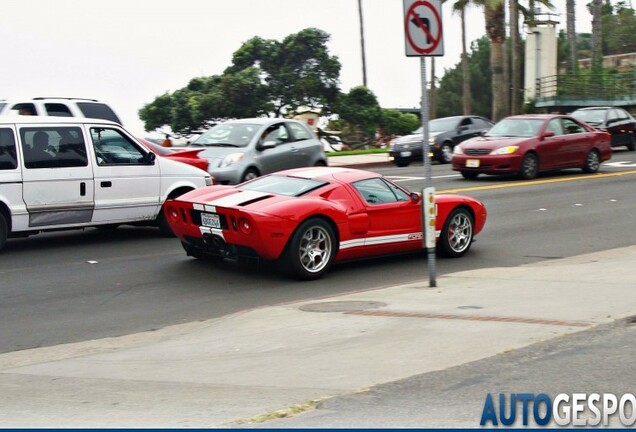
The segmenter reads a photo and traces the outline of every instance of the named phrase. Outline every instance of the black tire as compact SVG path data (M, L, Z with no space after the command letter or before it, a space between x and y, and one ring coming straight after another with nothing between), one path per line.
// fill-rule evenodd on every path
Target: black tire
M599 171L600 165L600 153L595 149L591 149L586 156L585 163L582 169L584 173L595 173Z
M470 211L465 208L456 208L451 213L445 222L443 227L437 247L439 252L444 256L453 258L460 257L468 251L473 241L474 225L474 221Z
M444 142L441 146L439 151L439 155L438 159L441 164L447 164L451 162L452 158L453 148L452 143L448 142Z
M410 161L406 160L395 160L395 162L394 162L397 167L407 167L410 163Z
M478 177L479 173L471 171L462 170L460 172L463 178L470 180L475 179Z
M302 280L314 280L320 278L331 266L337 250L336 243L336 237L330 224L324 220L319 218L310 218L301 224L296 230L289 241L279 263L283 269L292 275Z
M8 224L6 220L4 215L0 212L0 249L1 251L4 247L6 243L8 236Z
M532 153L528 153L524 155L521 165L521 168L519 172L519 177L524 180L529 180L533 179L537 176L539 169L539 160L536 154Z
M259 172L256 169L252 168L248 168L243 175L241 179L241 183L251 180L260 176Z
M636 149L636 140L633 135L630 135L628 142L626 145L627 149L630 151L635 151Z

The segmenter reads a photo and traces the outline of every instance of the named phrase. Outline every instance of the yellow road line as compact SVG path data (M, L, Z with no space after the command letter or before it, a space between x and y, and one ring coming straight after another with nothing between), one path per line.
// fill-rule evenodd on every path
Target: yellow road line
M526 181L521 180L514 182L510 182L485 186L476 186L463 188L442 190L436 191L436 193L454 193L475 191L497 189L516 187L530 186L540 184L560 183L561 182L586 180L591 179L598 179L608 177L614 177L626 175L632 175L636 174L636 170L626 171L611 173L597 173L593 175L575 176L549 179Z

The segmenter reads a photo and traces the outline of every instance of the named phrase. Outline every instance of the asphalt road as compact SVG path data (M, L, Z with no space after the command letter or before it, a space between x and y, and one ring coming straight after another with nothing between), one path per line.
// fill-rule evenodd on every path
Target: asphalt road
M0 352L4 352L128 334L196 320L204 320L259 306L341 293L362 288L384 286L428 279L425 253L336 265L322 280L308 282L291 280L269 268L246 271L230 261L218 267L186 257L177 240L158 237L156 229L126 227L113 231L89 230L51 233L9 241L0 261ZM433 165L433 182L438 192L453 191L475 197L485 202L489 212L488 224L469 253L461 259L440 259L436 261L437 275L481 267L505 267L626 246L635 243L636 197L634 193L636 153L619 151L599 175L583 175L577 170L544 176L532 182L485 176L472 181L464 180L447 165ZM376 170L392 177L411 190L420 190L424 183L422 165L404 168L388 167Z

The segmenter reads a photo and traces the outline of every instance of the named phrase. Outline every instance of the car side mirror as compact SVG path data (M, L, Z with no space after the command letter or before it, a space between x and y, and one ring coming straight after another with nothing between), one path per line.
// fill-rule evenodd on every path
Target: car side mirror
M541 135L541 139L545 139L546 138L555 136L555 133L552 131L546 131Z
M262 151L263 150L270 149L276 147L277 143L276 141L270 141L272 140L268 141L261 141L257 147L257 149Z
M482 130L480 133L481 136L485 136L488 133L489 129L484 129L486 130Z
M154 165L154 161L156 160L156 154L152 152L147 152L145 158L146 163L150 165Z
M419 203L421 198L420 194L416 192L412 192L410 195L411 202L415 203Z
M609 126L613 123L617 122L619 120L617 119L611 118L613 119L609 119L606 121L606 125Z

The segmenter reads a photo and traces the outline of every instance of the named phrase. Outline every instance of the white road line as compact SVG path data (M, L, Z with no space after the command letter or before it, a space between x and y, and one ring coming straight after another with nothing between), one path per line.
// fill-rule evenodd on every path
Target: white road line
M425 177L419 177L397 176L385 176L388 178L396 182L397 182L420 181L425 179ZM453 174L455 175L450 175L434 176L431 178L435 179L450 178L461 177L461 175L459 174Z

